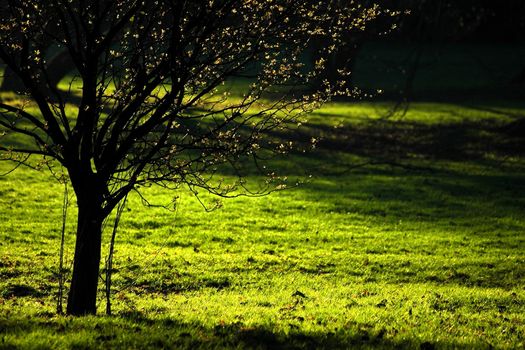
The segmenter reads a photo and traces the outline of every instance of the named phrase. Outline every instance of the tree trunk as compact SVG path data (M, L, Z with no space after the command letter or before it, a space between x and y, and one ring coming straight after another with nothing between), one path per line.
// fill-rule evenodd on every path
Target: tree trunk
M67 314L72 315L96 314L96 301L101 253L102 222L103 218L101 207L102 203L102 195L91 194L84 198L77 195L78 209L78 218L74 264L71 284L68 297Z

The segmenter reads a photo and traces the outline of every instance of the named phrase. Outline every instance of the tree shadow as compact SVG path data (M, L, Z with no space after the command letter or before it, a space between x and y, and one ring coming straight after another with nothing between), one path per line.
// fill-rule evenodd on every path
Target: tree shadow
M487 161L487 155L493 153L501 157L525 155L525 133L508 133L508 128L521 119L508 123L498 120L491 119L476 121L465 121L454 123L430 124L421 122L407 121L382 120L345 126L313 125L297 134L296 139L303 142L317 136L320 140L317 145L320 150L336 152L344 152L359 156L390 161L415 159L419 161L424 160L466 161L471 162Z
M344 328L326 332L302 331L298 329L287 332L274 331L270 328L246 326L241 323L223 323L210 327L197 322L189 323L173 318L149 318L139 312L133 311L114 317L82 317L76 318L41 315L37 317L14 317L10 318L0 317L0 329L2 333L1 349L38 347L40 349L51 349L57 346L74 349L106 349L110 348L147 349L310 349L398 349L470 348L477 345L445 342L435 342L423 339L395 338L395 328L389 330L371 325L349 321ZM24 337L30 341L24 342Z

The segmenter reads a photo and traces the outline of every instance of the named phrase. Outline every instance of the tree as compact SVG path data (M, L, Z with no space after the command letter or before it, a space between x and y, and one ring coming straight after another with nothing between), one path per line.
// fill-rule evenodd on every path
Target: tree
M359 6L352 1L240 0L162 0L150 1L128 0L99 1L65 0L4 1L0 11L0 58L25 86L21 96L0 101L0 124L4 141L0 144L1 158L22 163L30 156L41 156L52 167L55 161L65 168L76 197L78 209L75 256L71 284L68 296L67 313L74 315L95 313L97 285L101 253L102 223L129 192L145 184L156 184L170 188L185 185L195 191L200 188L221 196L249 191L242 178L241 159L250 158L257 163L269 154L283 152L289 145L269 136L273 131L291 126L298 116L336 94L348 93L340 83L324 82L321 89L314 91L302 89L325 69L324 58L345 45L342 39L350 32L362 30L368 22L380 14L379 8ZM66 51L82 84L78 111L70 114L67 104L78 100L74 91L59 91L49 69L50 52ZM300 58L314 38L322 38L326 46L319 50L317 63L311 67L305 66ZM242 96L235 97L223 88L226 80L240 76L249 81ZM220 167L228 167L236 173L238 181L227 184L213 178ZM11 133L25 137L26 145L10 145L7 138ZM267 172L269 187L275 179L274 173Z

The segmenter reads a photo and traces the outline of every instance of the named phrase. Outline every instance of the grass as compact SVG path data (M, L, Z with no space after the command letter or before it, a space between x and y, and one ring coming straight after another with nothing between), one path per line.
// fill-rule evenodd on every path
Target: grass
M320 138L316 151L308 154L293 154L276 165L293 180L312 174L302 186L259 198L238 198L225 201L222 209L207 214L189 192L182 190L172 194L153 187L144 190L151 203L170 205L176 195L176 209L145 208L137 196L131 196L123 217L117 241L113 298L114 316L75 318L55 316L62 187L47 173L21 168L0 181L0 349L175 348L423 348L523 348L525 344L525 177L523 137L509 131L509 126L525 112L524 104L477 104L415 103L405 116L386 119L376 118L389 108L388 103L337 103L311 114L309 125L293 137L299 141ZM66 259L69 267L73 254L74 210L71 206L67 226ZM10 169L10 164L0 163L0 174ZM101 290L100 313L105 309ZM254 175L248 181L258 182Z

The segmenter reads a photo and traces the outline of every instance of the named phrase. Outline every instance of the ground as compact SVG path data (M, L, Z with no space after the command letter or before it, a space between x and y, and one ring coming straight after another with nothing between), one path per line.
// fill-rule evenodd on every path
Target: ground
M99 316L76 318L55 315L63 188L49 173L22 168L0 179L0 349L175 348L316 348L523 348L525 344L525 152L520 122L525 114L524 102L498 97L491 100L474 98L459 102L413 102L407 114L384 118L392 104L388 102L334 102L309 116L309 121L303 130L288 136L298 141L319 138L316 149L306 154L291 154L275 164L289 177L290 189L259 198L238 198L224 201L220 209L207 214L188 191L166 192L158 188L144 189L152 204L168 205L171 209L145 207L138 196L131 196L123 215L117 242L113 290L113 317L103 316L105 304L101 285ZM71 204L67 224L66 263L69 272L72 257L75 207ZM13 166L0 162L0 173L6 172ZM107 254L108 242L106 238L103 254ZM247 180L258 182L256 175Z

